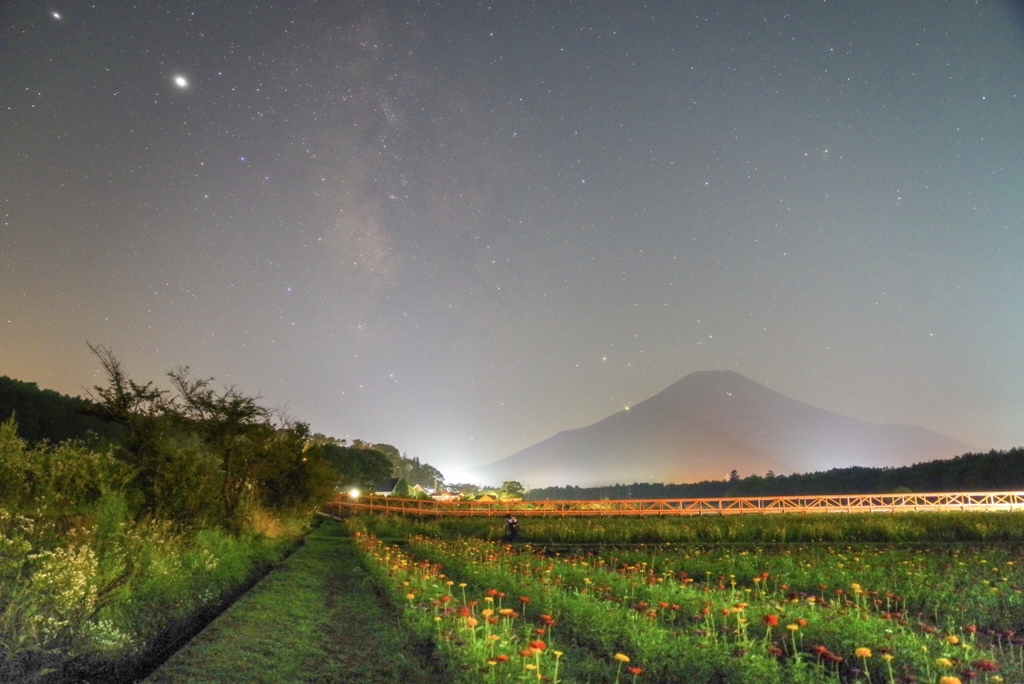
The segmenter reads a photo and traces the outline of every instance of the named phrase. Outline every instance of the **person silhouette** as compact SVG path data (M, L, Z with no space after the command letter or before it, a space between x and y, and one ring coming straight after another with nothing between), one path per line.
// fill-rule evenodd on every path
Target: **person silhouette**
M506 539L513 540L517 540L519 533L519 525L517 519L510 513L506 515Z

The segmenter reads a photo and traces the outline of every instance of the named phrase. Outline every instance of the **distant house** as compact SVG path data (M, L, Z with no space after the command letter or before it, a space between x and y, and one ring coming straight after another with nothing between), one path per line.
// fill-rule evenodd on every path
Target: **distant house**
M390 496L394 495L400 484L402 478L389 478L379 482L374 485L374 494L378 496Z
M410 488L410 495L415 498L419 498L430 497L432 493L431 490L424 488L419 484L415 484L414 486Z
M431 498L437 501L445 502L452 501L457 499L461 496L458 492L454 492L442 490L440 490L431 495Z
M475 501L482 502L495 502L499 500L496 497L490 494L483 494L477 497L476 497Z

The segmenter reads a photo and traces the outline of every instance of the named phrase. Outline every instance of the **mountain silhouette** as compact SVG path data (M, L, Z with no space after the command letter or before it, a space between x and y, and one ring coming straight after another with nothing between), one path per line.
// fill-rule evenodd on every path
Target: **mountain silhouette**
M652 397L589 426L563 432L498 461L473 469L474 480L494 484L513 479L533 487L574 485L598 486L616 483L651 482L677 483L727 479L733 469L743 476L771 471L778 475L822 471L841 466L892 467L951 457L970 451L970 446L930 430L899 424L872 424L795 401L732 371L703 371L692 373Z

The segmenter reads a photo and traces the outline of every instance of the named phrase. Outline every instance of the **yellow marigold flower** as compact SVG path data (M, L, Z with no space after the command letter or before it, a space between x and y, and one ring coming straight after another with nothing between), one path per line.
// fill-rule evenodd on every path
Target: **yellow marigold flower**
M870 649L865 647L861 647L856 649L854 655L858 658L868 658L872 657L872 653Z
M407 599L410 600L410 601L415 599L415 594L413 593L408 593L406 596Z
M554 650L553 653L554 654L556 658L561 658L564 653L561 651Z
M953 635L948 635L945 640L947 644L954 645L959 644L959 640L957 636Z
M476 627L478 624L478 620L475 618L471 617L467 617L465 621L466 625L471 628Z
M797 624L791 624L793 623L786 625L786 628L792 632L798 631L799 627Z
M855 592L859 592L861 591L861 587L859 583L852 583L851 585L851 589Z
M960 678L953 676L944 676L939 679L939 684L962 684Z
M481 615L486 618L487 617L491 617L494 613L493 609L485 609L481 610Z
M630 658L626 655L621 653L617 653L614 655L614 659L619 662L626 663L630 662Z
M939 667L946 668L952 668L953 664L951 660L944 657L940 657L935 660L935 664Z
M883 660L887 661L885 662L891 662L894 658L893 654L888 653L886 653L881 656Z

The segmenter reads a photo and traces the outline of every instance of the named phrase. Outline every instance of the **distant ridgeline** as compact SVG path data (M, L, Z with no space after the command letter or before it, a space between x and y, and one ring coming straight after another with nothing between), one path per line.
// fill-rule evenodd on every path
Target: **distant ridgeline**
M34 383L20 381L0 375L0 422L7 421L14 414L18 429L18 435L29 442L47 440L55 443L70 439L83 439L93 435L116 442L123 434L123 428L84 411L92 403L85 399L67 396L51 390L41 389Z
M640 483L585 488L570 486L532 489L525 498L533 500L666 499L806 495L991 491L1009 491L1024 490L1024 447L1018 447L1005 451L993 451L983 454L967 453L948 460L939 460L896 468L875 468L853 467L806 474L735 477L728 480L708 481L686 484Z

